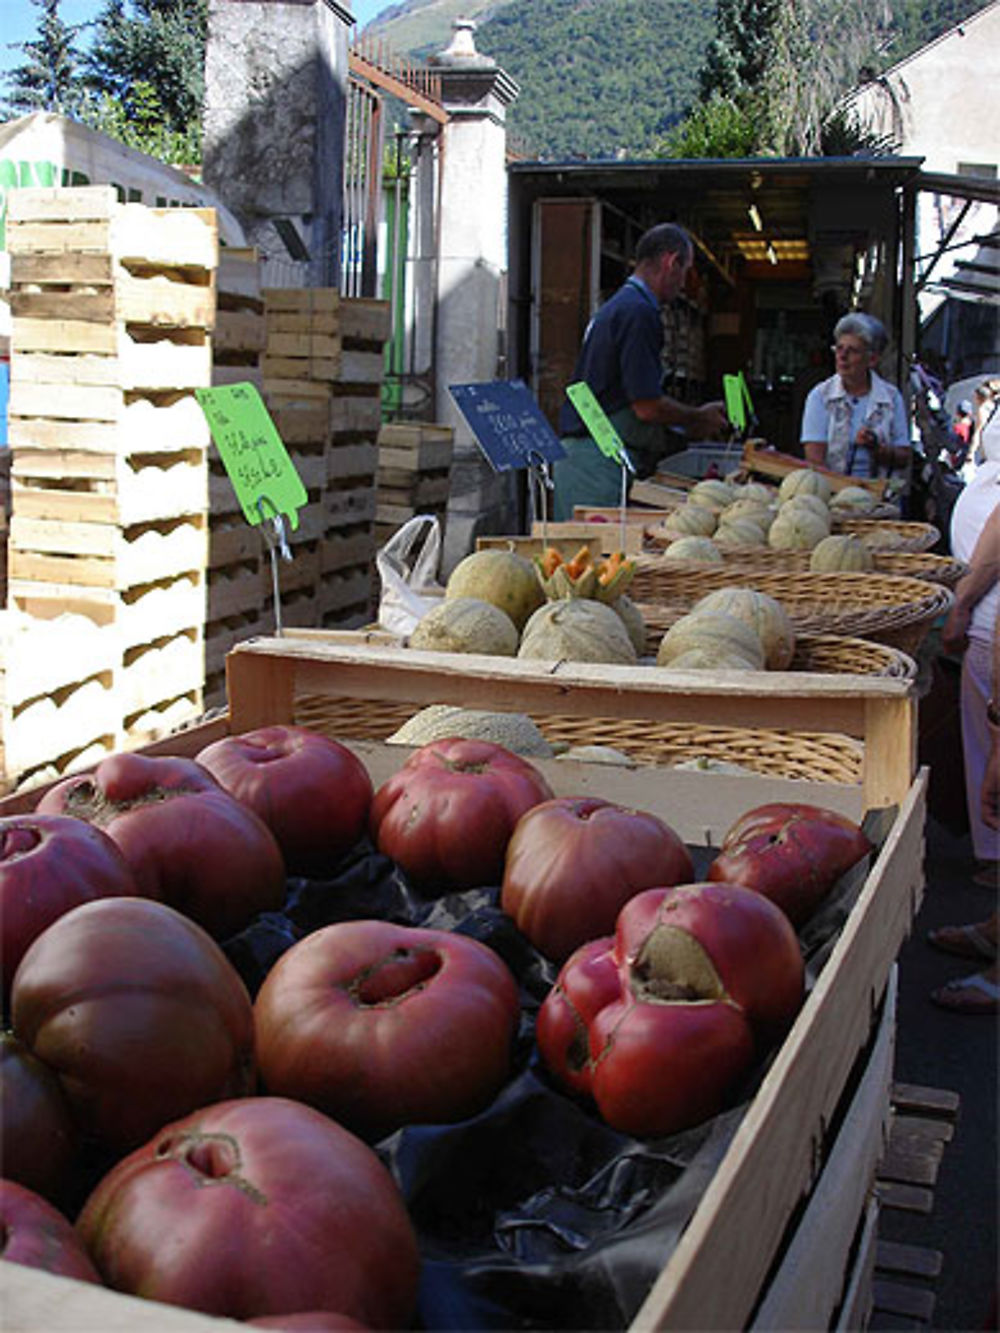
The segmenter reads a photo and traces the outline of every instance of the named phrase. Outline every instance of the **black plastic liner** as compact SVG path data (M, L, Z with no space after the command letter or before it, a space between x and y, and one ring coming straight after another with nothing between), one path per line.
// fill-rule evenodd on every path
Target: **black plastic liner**
M725 1112L688 1131L662 1139L635 1139L608 1128L593 1108L551 1081L534 1047L534 1018L559 969L539 954L501 910L496 886L428 899L415 891L395 864L363 841L346 857L329 880L291 879L283 912L264 914L223 946L253 995L279 956L304 935L334 922L362 918L461 932L484 942L504 959L520 985L522 1012L510 1081L484 1113L455 1125L407 1126L373 1145L402 1190L420 1243L422 1272L415 1327L431 1330L558 1329L622 1329L630 1323L668 1259L714 1173L771 1061L763 1062L743 1081ZM809 992L867 878L871 858L866 858L844 876L800 934ZM877 852L895 815L885 810L865 825ZM703 878L715 849L691 847L696 880Z

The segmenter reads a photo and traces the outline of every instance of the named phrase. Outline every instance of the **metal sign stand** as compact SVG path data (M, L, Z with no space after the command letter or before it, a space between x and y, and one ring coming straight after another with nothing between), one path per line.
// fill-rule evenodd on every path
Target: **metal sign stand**
M257 497L257 507L261 517L261 526L270 557L276 636L281 637L283 632L282 625L278 557L288 562L292 562L293 556L287 540L285 521L284 515L276 510L271 516L265 513L265 497ZM267 499L267 504L273 509L273 504Z

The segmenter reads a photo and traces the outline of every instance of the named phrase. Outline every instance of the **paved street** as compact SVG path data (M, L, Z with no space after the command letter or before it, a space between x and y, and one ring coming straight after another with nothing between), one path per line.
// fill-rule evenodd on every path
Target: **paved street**
M998 1101L998 1018L955 1014L931 1004L928 993L948 980L975 970L976 964L935 951L926 942L926 932L939 925L982 920L995 905L996 895L970 881L971 842L931 816L927 831L927 891L912 933L901 953L896 1066L896 1081L952 1090L962 1097L954 1137L945 1149L935 1188L933 1212L927 1216L883 1212L879 1237L942 1250L945 1262L940 1276L932 1285L937 1297L932 1328L944 1330L984 1330L990 1327L990 1301L998 1273L997 1113ZM879 1329L916 1326L879 1317Z

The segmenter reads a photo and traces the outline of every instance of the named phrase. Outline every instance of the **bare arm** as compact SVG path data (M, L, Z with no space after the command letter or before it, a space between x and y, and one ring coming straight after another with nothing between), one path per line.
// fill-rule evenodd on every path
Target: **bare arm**
M984 524L971 556L967 573L960 579L955 589L955 601L943 627L941 639L945 652L958 653L964 650L968 625L975 606L1000 578L1000 504L998 504Z
M637 417L645 423L683 427L694 439L728 436L731 427L722 401L715 401L696 406L682 403L666 394L654 399L635 400L631 405Z
M819 466L825 466L827 455L827 441L804 441L802 445L806 462Z

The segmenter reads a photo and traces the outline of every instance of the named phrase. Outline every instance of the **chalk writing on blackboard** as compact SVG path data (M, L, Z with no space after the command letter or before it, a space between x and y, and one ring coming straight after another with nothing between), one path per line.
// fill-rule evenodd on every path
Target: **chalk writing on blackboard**
M531 468L564 457L566 451L523 380L510 380L449 386L449 391L463 415L485 456L496 471Z

